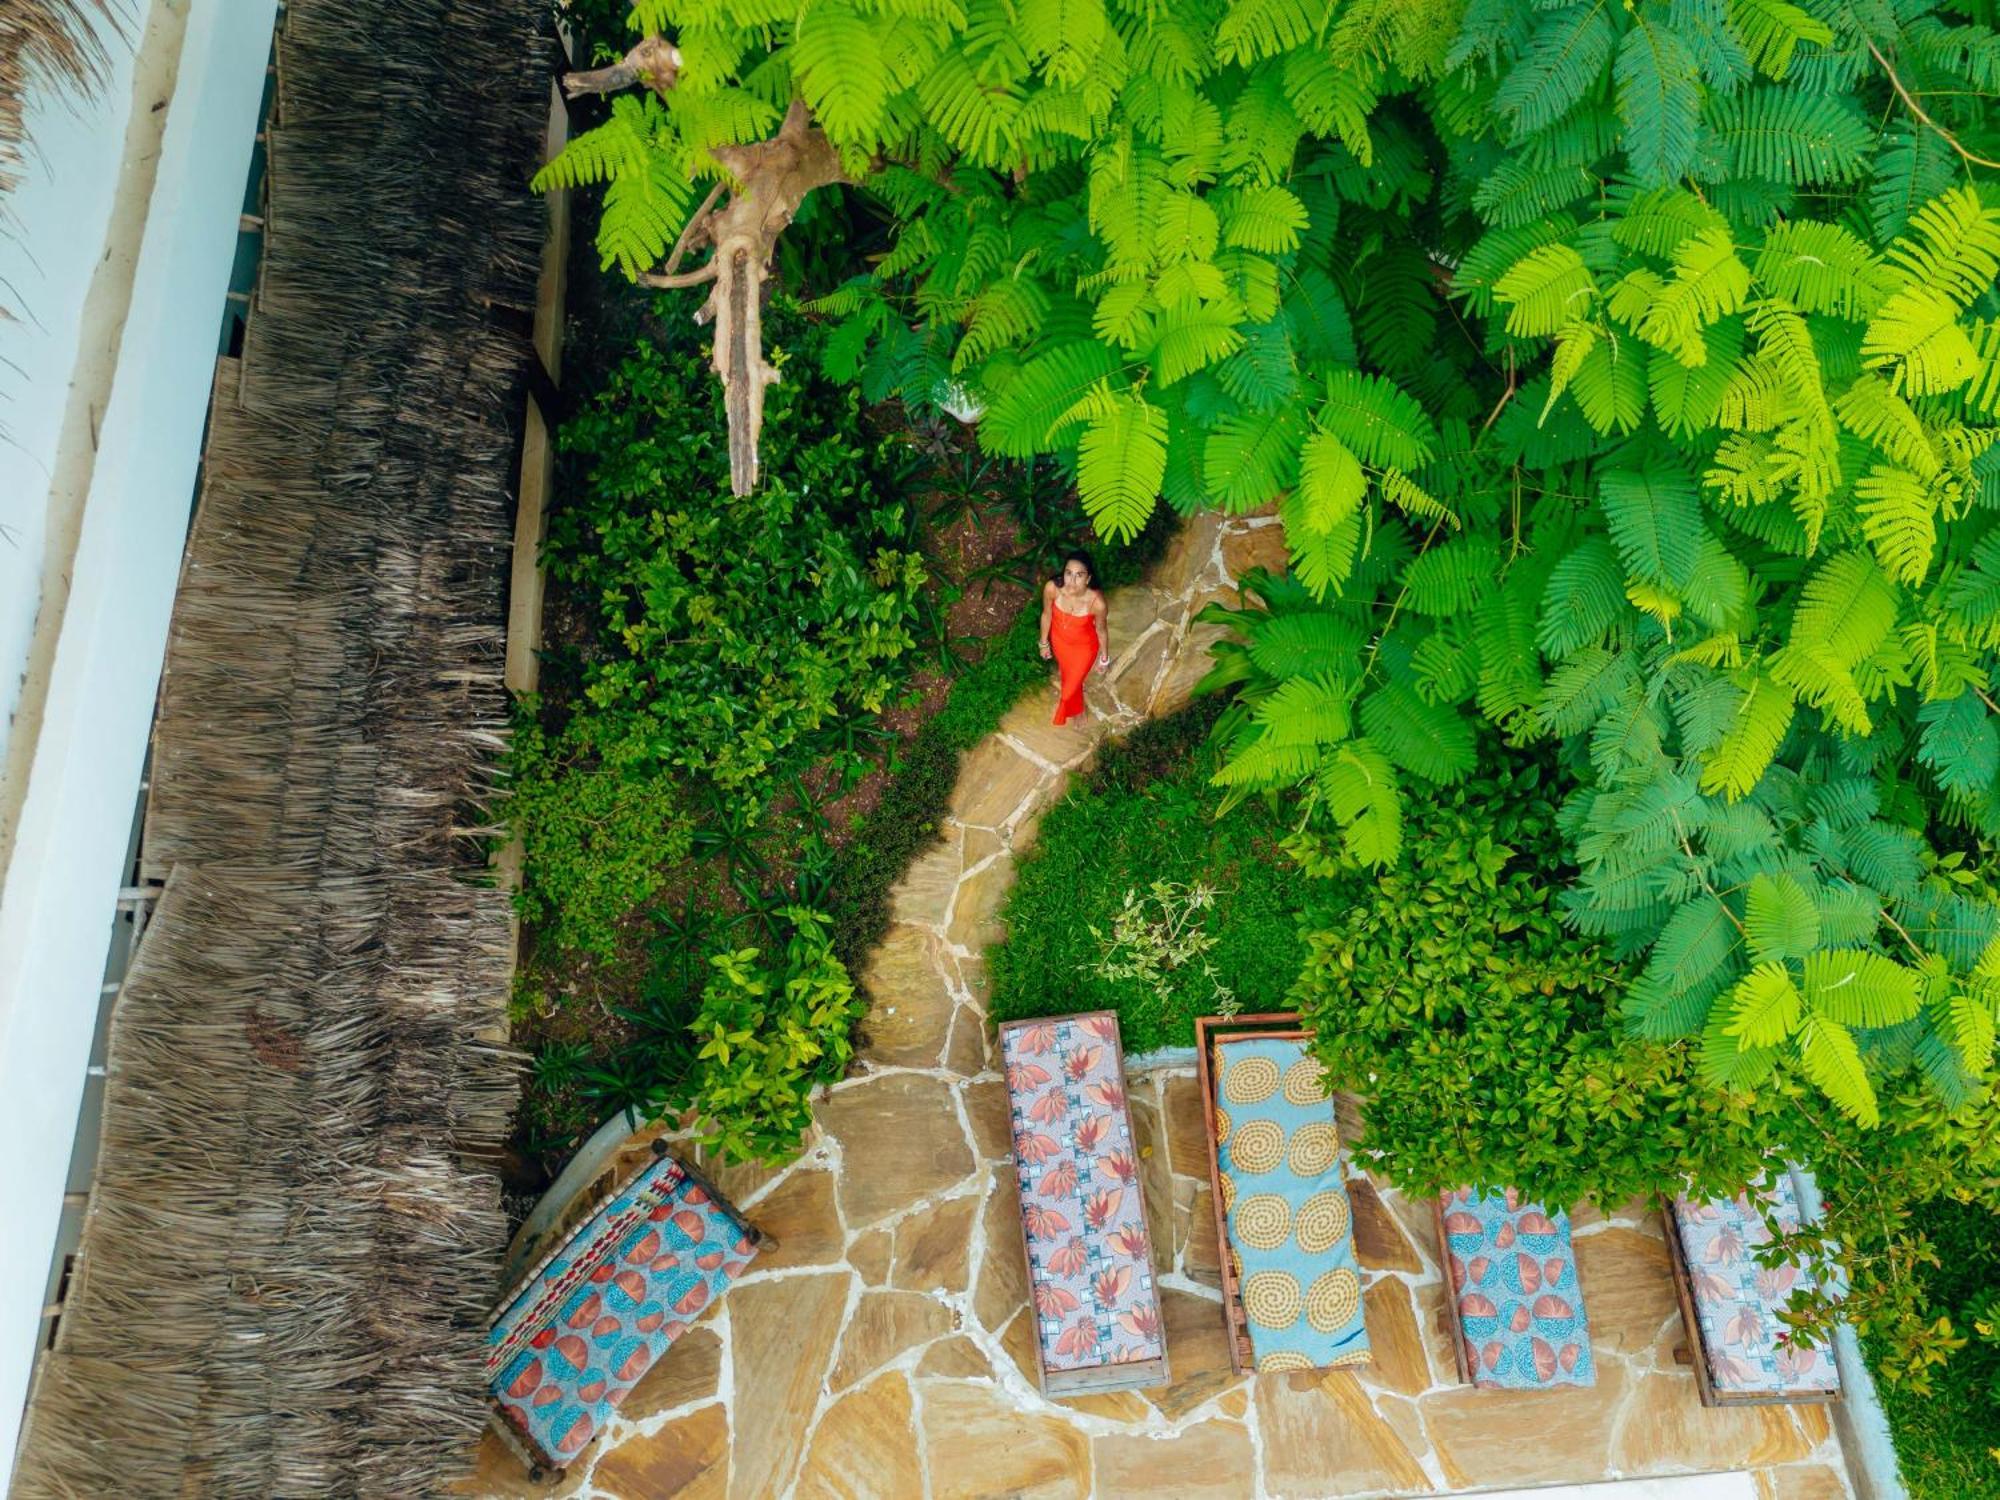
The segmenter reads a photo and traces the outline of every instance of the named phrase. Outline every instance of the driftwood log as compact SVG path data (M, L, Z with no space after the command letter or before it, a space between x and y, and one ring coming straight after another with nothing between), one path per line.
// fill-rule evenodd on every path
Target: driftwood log
M748 495L757 484L765 388L779 378L762 351L761 312L764 288L777 238L796 216L804 197L816 188L847 180L838 153L801 101L794 100L774 137L759 143L714 147L711 153L731 179L715 187L691 217L661 270L640 275L641 284L661 289L712 286L695 320L715 325L712 366L725 391L733 494ZM659 36L647 36L614 65L564 77L568 95L613 92L639 83L665 98L678 80L681 61L679 50ZM683 259L706 248L709 257L691 270L681 270ZM729 201L717 206L727 188Z

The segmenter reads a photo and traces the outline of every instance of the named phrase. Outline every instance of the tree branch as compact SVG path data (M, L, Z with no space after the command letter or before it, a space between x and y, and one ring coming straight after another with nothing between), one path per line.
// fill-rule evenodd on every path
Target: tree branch
M1936 133L1966 162L2000 171L2000 162L1980 156L1963 146L1951 132L1935 121L1901 80L1887 58L1871 38L1867 43L1869 50L1886 74L1895 92L1921 123Z
M677 48L658 35L649 35L636 44L618 63L597 69L566 73L561 80L567 98L615 92L637 83L664 97L676 83L682 60Z

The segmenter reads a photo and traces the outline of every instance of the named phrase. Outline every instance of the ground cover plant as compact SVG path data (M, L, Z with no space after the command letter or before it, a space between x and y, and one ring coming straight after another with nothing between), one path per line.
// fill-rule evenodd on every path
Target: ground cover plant
M1928 1304L1950 1320L1950 1339L1964 1341L1935 1371L1926 1370L1920 1379L1884 1383L1879 1390L1895 1436L1900 1474L1914 1500L1992 1500L2000 1490L2000 1366L2000 1219L1983 1207L1944 1199L1927 1205L1916 1214L1916 1227L1927 1237L1935 1258L1917 1273L1926 1285Z
M2000 827L2000 530L2000 112L2000 41L1990 0L1631 0L1078 0L1058 6L817 0L779 12L754 0L645 0L632 19L643 40L605 130L579 139L545 180L606 183L602 255L631 273L727 289L750 263L732 229L760 188L870 203L884 216L883 253L817 304L838 319L824 363L872 397L976 411L988 453L1055 458L1103 530L1128 534L1160 506L1279 507L1292 569L1219 618L1237 633L1211 686L1235 695L1219 726L1227 792L1288 798L1293 855L1318 873L1397 868L1420 812L1447 790L1543 756L1559 789L1551 907L1616 970L1604 1017L1636 1049L1666 1049L1684 1086L1817 1167L1857 1268L1855 1315L1920 1363L1910 1206L1958 1189L1996 1199L1992 1072L2000 978L2000 912L1986 881ZM722 372L739 390L763 368L740 318Z
M1285 825L1262 805L1218 822L1221 794L1209 784L1214 761L1204 742L1219 704L1213 702L1140 727L1101 750L1097 762L1045 816L1003 911L1009 937L988 954L993 983L988 1012L997 1020L1046 1014L1053 1010L1116 1009L1125 1046L1132 1053L1193 1044L1194 1017L1215 1012L1224 996L1244 1012L1281 1008L1299 966L1297 875L1278 846ZM1184 918L1213 945L1150 976L1124 972L1145 942L1114 947L1120 916L1129 899L1151 925L1161 922L1153 885L1163 882L1177 914L1190 887L1207 886L1214 904Z

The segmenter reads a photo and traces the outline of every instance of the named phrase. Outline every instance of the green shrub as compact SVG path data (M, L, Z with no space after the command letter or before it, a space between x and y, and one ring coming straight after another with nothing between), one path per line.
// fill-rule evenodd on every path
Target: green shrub
M1555 801L1539 763L1525 760L1514 769L1436 791L1407 810L1404 859L1378 874L1343 876L1313 895L1314 915L1295 995L1332 1079L1366 1096L1366 1153L1399 1186L1420 1196L1466 1185L1516 1187L1558 1205L1586 1198L1613 1203L1690 1178L1732 1192L1755 1171L1766 1145L1696 1078L1685 1049L1626 1040L1616 1008L1627 977L1599 942L1567 930L1555 900L1563 864Z
M1964 1339L1926 1379L1882 1382L1878 1387L1892 1431L1902 1477L1914 1500L1993 1500L2000 1495L2000 1323L1995 1322L1996 1298L2000 1298L2000 1216L1988 1205L1940 1199L1922 1207L1913 1217L1913 1227L1926 1237L1932 1258L1919 1274L1932 1309L1950 1319L1952 1332L1937 1340ZM1894 1351L1872 1339L1864 1347L1877 1372Z
M661 886L665 866L688 855L691 839L689 821L677 811L673 779L661 770L601 760L580 724L552 739L538 724L539 701L531 696L521 703L507 766L507 818L523 842L523 879L515 902L522 916L557 950L577 950L605 957L616 949L621 924Z
M756 947L711 956L714 973L702 993L700 1010L688 1028L699 1046L690 1087L672 1100L693 1109L706 1131L703 1142L731 1161L780 1161L793 1155L811 1122L810 1093L815 1086L839 1078L852 1056L851 1032L864 1007L842 962L833 954L828 916L795 906L780 914L793 925L781 965L768 964Z
M988 953L994 986L989 1008L996 1020L1099 1007L1117 1010L1127 1050L1138 1052L1193 1042L1193 1018L1216 1009L1216 989L1201 969L1204 961L1245 1012L1279 1008L1300 961L1294 892L1298 878L1277 848L1282 828L1261 804L1218 822L1219 796L1206 785L1211 763L1203 742L1213 718L1213 706L1204 705L1139 728L1101 751L1097 765L1044 817L1036 846L1021 863L1019 881L1002 911L1008 939ZM1217 893L1214 909L1201 914L1202 929L1215 941L1196 962L1173 970L1164 986L1104 975L1105 944L1092 930L1111 936L1129 894L1143 899L1156 881L1210 885Z
M575 478L567 502L551 519L546 557L549 573L595 610L595 649L585 659L579 712L595 719L594 740L612 756L713 784L753 816L807 736L829 724L878 713L907 675L925 567L904 543L912 531L900 445L873 440L863 431L858 395L810 375L810 361L779 358L787 377L768 397L784 435L766 446L764 479L753 496L729 494L726 438L718 393L693 338L670 347L641 343L614 370L604 388L563 428L560 444ZM817 338L813 326L777 308L767 328L809 347Z

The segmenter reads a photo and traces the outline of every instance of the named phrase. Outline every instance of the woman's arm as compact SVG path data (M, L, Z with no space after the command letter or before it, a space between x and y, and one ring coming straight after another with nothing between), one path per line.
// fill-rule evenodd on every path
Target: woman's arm
M1100 648L1097 664L1100 668L1107 667L1109 663L1108 609L1102 592L1094 592L1092 606Z
M1042 594L1042 607L1039 630L1039 651L1042 659L1049 659L1051 655L1050 638L1055 592L1055 585L1051 582L1045 582Z

